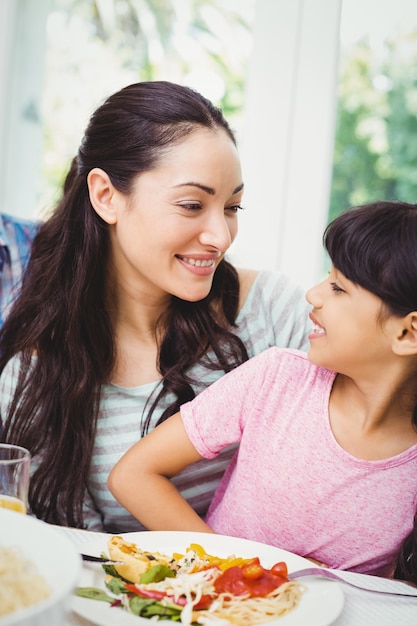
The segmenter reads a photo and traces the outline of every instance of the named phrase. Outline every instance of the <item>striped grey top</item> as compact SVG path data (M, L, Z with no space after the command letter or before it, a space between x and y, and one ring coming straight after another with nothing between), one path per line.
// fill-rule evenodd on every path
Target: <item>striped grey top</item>
M136 442L140 436L142 416L147 400L160 383L156 382L132 388L124 388L111 384L104 385L102 390L97 432L87 487L88 491L85 502L85 520L89 529L117 533L141 530L142 526L122 507L115 500L107 488L107 477L111 469L124 452ZM265 271L259 273L248 294L237 320L238 326L236 332L245 344L250 357L273 345L293 348L306 349L309 326L308 313L309 309L302 290L287 277L277 272ZM219 481L233 454L234 447L222 452L216 459L198 461L172 480L199 514L204 515ZM13 387L12 373L13 365L8 363L0 379L0 407L2 411L7 407ZM210 371L199 365L194 368L192 373L200 385L195 389L197 393L220 377L223 371ZM168 397L152 416L152 428L157 422L162 411L168 402ZM137 488L137 497L141 498L141 490L139 482Z

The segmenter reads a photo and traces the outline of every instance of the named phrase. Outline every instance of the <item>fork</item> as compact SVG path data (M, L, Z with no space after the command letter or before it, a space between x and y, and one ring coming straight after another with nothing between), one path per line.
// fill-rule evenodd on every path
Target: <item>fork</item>
M104 565L120 565L124 564L124 562L110 559L102 557L84 554L81 554L82 560L86 562L96 563Z
M342 576L328 569L317 567L313 567L292 572L288 574L288 579L297 579L306 576L313 576L322 577L338 581L361 590L382 594L400 596L417 597L417 588L410 588L410 592L404 589L395 591L372 588L365 585L354 583L349 581ZM392 581L392 583L405 587L408 586L400 581ZM377 579L376 582L378 582L378 577L373 577Z

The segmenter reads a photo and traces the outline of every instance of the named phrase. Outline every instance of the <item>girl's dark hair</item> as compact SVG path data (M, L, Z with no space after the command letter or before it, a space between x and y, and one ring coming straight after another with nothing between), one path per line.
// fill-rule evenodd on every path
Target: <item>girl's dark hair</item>
M350 280L379 297L382 301L388 314L401 317L417 310L417 205L400 202L384 201L357 207L342 214L330 223L324 232L324 244L335 267ZM417 583L417 513L414 519L414 528L402 544L394 577ZM417 429L417 405L413 413L413 424Z
M13 355L20 354L21 360L16 388L8 413L1 418L5 428L1 438L27 447L39 460L31 479L30 508L36 516L52 523L83 527L83 504L96 430L101 388L108 381L115 362L115 339L108 308L109 296L106 278L109 273L110 246L108 225L94 211L89 199L87 176L92 168L99 167L106 171L115 187L126 195L130 194L136 176L155 167L166 150L199 128L223 129L235 144L234 135L219 109L191 88L161 81L132 84L109 97L92 115L77 156L73 160L64 184L63 196L54 213L39 229L19 296L0 332L0 373ZM213 354L209 367L227 372L248 358L244 344L232 331L238 311L239 287L237 271L224 259L216 270L210 294L201 302L186 302L174 297L163 317L158 366L163 378L163 388L150 408L144 428L148 427L150 415L161 398L171 392L176 399L163 413L161 421L177 410L180 405L194 397L193 380L188 373L193 365Z

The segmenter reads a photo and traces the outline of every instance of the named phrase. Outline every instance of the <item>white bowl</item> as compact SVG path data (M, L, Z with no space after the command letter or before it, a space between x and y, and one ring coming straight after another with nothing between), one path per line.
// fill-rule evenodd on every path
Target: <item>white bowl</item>
M52 526L27 515L0 508L0 545L7 547L18 547L23 557L34 562L39 573L44 577L52 592L50 596L38 603L0 617L0 626L57 626L65 623L66 615L70 608L71 596L77 584L81 571L81 559L75 547L69 539Z

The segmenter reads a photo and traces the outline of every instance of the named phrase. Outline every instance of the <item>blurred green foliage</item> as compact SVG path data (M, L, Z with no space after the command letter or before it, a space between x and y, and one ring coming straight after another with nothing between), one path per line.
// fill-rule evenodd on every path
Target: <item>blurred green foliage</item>
M338 110L335 141L333 175L329 211L329 221L348 207L380 199L399 200L414 203L417 199L417 29L406 35L385 41L383 58L378 58L367 41L359 41L350 53L342 58L340 77Z

